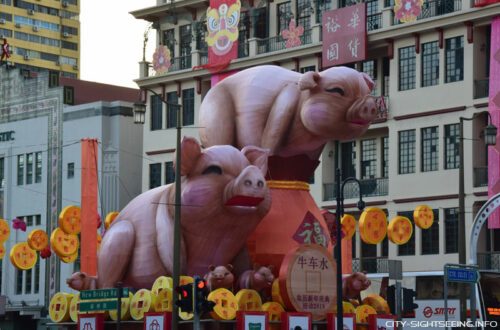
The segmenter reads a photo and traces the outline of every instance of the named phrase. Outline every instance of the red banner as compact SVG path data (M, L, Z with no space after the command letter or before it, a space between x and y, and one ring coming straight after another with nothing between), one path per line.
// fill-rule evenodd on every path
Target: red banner
M206 40L209 47L208 52L208 65L204 66L212 72L218 72L229 66L231 60L237 58L238 54L238 27L240 15L241 4L239 0L210 0L210 6L207 11L207 28L208 34Z
M500 0L475 0L474 5L474 7L481 7L491 5L500 2Z
M366 45L367 41L366 26L366 3L360 4L339 9L325 12L322 18L322 33L323 37L322 64L323 68L354 62L361 61L366 59Z

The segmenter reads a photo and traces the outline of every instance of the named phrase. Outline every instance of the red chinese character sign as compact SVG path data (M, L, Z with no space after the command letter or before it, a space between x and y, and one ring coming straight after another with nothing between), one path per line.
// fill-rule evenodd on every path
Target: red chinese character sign
M240 16L241 5L239 0L210 0L210 6L207 10L207 26L208 36L205 38L209 47L208 53L209 63L206 67L213 72L218 72L226 68L229 64L231 60L237 58L238 52L238 27Z
M395 0L394 10L395 18L404 23L417 21L417 17L421 14L423 0Z
M329 67L354 62L361 61L366 59L366 3L360 4L326 12L323 14L322 21L323 46L322 55L322 63L323 67Z
M294 249L286 255L280 268L279 277L279 286L286 308L300 312L310 312L314 320L324 319L327 313L331 311L336 302L336 283L335 279L336 267L330 254L327 249L319 245L313 244L311 245L302 245Z

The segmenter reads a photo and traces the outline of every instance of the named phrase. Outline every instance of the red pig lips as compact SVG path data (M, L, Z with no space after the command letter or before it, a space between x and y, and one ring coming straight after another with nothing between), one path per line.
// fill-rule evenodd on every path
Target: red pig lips
M250 207L254 207L261 203L264 199L263 197L259 197L247 196L239 195L233 197L226 201L225 205L228 206L239 206Z

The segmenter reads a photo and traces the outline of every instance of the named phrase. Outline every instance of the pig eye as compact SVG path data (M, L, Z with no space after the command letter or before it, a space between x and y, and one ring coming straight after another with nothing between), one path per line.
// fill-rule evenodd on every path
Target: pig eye
M220 175L222 174L222 170L219 166L213 165L209 166L202 172L203 175L210 174L216 174Z
M326 92L333 93L337 93L343 96L345 95L345 93L343 89L338 87L333 87L335 88L325 89Z

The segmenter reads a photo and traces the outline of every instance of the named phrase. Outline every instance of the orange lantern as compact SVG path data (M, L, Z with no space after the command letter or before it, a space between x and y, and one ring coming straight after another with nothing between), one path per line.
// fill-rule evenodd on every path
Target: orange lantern
M389 240L393 243L399 245L407 243L411 237L413 233L413 227L410 220L408 218L401 216L395 216L390 222L388 226L387 233Z
M32 230L28 236L27 244L34 250L38 251L42 251L44 249L48 246L48 241L49 241L47 233L44 230L40 229L34 229L36 230Z
M342 239L351 239L355 233L356 231L356 221L355 219L352 215L346 214L341 218L341 223L342 229L345 235Z
M413 215L415 223L419 228L423 229L427 229L431 227L433 223L434 218L434 214L432 209L429 206L425 205L420 205L415 208Z
M70 234L76 234L80 233L81 227L81 211L80 207L76 206L66 206L61 212L59 216L59 226L65 233Z
M366 243L371 244L377 244L381 242L385 237L387 232L387 218L385 212L379 208L373 207L365 209L361 215L359 221L359 230L361 239Z

